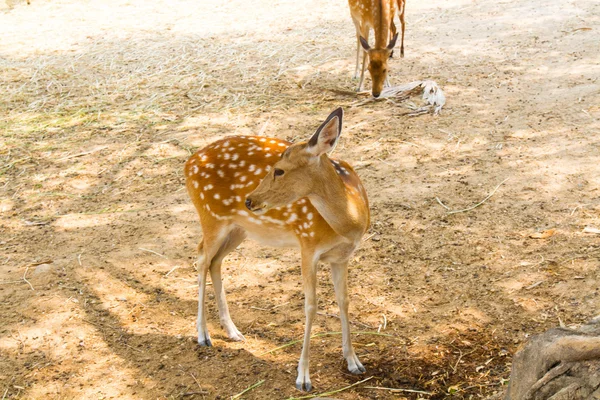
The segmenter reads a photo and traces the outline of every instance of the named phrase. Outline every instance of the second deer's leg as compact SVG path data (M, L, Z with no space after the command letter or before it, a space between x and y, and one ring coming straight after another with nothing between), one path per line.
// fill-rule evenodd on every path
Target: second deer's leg
M363 54L362 67L361 74L357 90L357 92L361 92L362 88L366 66L366 64L368 60L368 52L364 50L363 49ZM363 36L368 43L369 34L369 30L367 28L366 32L363 32Z
M340 316L342 331L342 343L343 355L348 363L348 369L351 373L356 374L364 373L366 371L354 351L351 340L349 319L348 315L349 299L347 281L347 262L332 263L331 268L332 276L336 297L340 311Z
M406 0L399 0L399 3L401 3L400 7L401 11L399 15L400 20L401 24L401 50L400 48L401 57L404 57L404 44L405 24L405 12Z
M229 253L237 248L245 238L246 234L244 230L240 228L234 228L228 235L216 254L213 258L210 267L210 272L216 299L218 307L221 326L225 329L229 338L238 341L244 340L244 336L239 331L233 322L230 316L224 288L222 284L221 273L221 267L224 257Z
M305 329L302 350L298 366L298 374L296 382L296 389L310 391L312 388L309 372L309 362L310 340L311 332L313 321L317 311L316 288L316 270L317 262L314 258L314 255L306 256L303 252L302 257L302 274L305 297Z
M358 79L359 77L359 69L360 53L362 49L362 47L360 41L360 34L359 23L355 20L353 19L354 25L355 23L356 33L357 45L356 56L355 73L354 71L353 79Z

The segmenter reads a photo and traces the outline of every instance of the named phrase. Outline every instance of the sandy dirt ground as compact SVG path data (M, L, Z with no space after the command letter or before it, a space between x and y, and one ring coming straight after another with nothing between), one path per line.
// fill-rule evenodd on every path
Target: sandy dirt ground
M201 349L196 343L196 247L202 233L184 187L183 164L197 148L230 134L262 134L295 141L306 138L336 106L345 108L345 127L335 155L354 165L370 195L373 225L350 265L351 318L356 350L368 372L361 377L348 374L341 352L340 328L328 265L319 269L319 309L311 351L311 374L315 395L368 380L331 397L350 399L483 398L505 390L513 353L528 337L553 326L580 324L598 313L599 307L600 218L600 3L594 0L436 0L407 3L406 57L390 60L392 84L432 78L443 88L449 100L441 115L406 116L418 96L404 102L381 101L355 106L364 96L354 93L354 31L346 1L274 0L213 2L184 0L22 1L14 0L0 8L0 394L3 399L227 399L258 383L240 398L279 399L304 396L294 388L304 317L298 251L264 248L248 240L224 262L225 281L232 317L248 340L232 343L220 328L214 296L209 286L208 321L214 347Z

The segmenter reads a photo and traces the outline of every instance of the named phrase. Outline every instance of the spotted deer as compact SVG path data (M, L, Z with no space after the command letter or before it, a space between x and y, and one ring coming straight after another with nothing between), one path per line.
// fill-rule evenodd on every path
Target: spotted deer
M343 354L347 361L349 371L356 374L366 372L352 346L348 313L349 301L347 282L348 262L369 226L370 216L367 195L358 176L348 163L330 158L327 153L334 148L341 134L343 111L340 107L330 114L308 141L293 144L280 139L254 136L231 136L213 143L195 153L185 164L186 186L199 216L203 234L197 262L199 273L199 301L197 321L198 343L203 346L211 346L204 305L207 273L211 274L221 324L231 340L245 340L231 319L221 278L221 263L225 256L232 251L248 236L266 245L281 247L299 247L302 259L301 266L305 303L305 330L296 383L297 389L310 391L312 387L309 375L309 344L312 324L317 311L316 288L317 263L321 261L330 263L336 298L340 311Z
M368 57L368 68L372 82L372 95L378 98L385 85L389 87L388 74L388 61L398 38L398 34L393 19L397 12L400 18L402 35L400 52L402 57L404 56L404 40L405 22L404 18L405 0L348 0L352 17L356 30L357 43L356 64L354 78L358 78L360 53L363 48L363 54L362 67L357 91L361 91ZM372 28L374 32L375 41L373 49L368 43L369 33Z

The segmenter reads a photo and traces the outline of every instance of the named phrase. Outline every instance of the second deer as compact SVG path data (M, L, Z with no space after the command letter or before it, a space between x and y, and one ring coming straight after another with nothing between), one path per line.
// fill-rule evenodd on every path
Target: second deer
M221 324L231 339L240 341L244 338L231 320L221 279L221 264L224 257L248 237L270 246L300 248L302 277L305 296L305 331L296 384L297 389L310 391L312 387L309 375L309 344L312 326L317 310L316 290L318 261L330 262L336 298L340 309L343 354L347 361L349 371L356 374L366 372L352 346L348 313L349 299L347 284L348 262L369 226L370 217L367 196L358 176L347 163L330 159L327 153L335 147L342 129L342 108L337 108L322 124L308 141L292 144L278 139L252 136L232 136L213 143L192 156L185 165L186 186L200 218L203 234L197 264L199 272L198 344L211 346L204 305L207 273L210 272L217 302Z
M393 19L397 12L400 18L402 35L400 52L402 58L404 54L404 40L405 22L404 18L405 0L349 0L351 14L356 30L357 43L356 64L354 77L358 78L359 65L361 48L364 50L360 78L357 91L362 90L365 69L368 57L368 68L372 81L372 96L379 97L384 86L388 84L388 62L398 37ZM373 48L368 44L369 34L373 28L375 42Z

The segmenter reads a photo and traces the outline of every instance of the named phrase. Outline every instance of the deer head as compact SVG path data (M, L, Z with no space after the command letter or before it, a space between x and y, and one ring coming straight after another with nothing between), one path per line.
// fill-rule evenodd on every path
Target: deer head
M327 184L327 174L332 169L326 153L333 149L341 133L343 112L342 108L338 108L330 114L308 141L291 145L283 152L280 159L252 193L248 195L245 204L249 210L259 214L265 212L274 207L282 206L293 202L312 193L316 185L322 185Z
M399 34L396 33L390 41L387 47L383 49L371 48L366 40L361 35L360 41L363 48L368 54L369 61L368 68L372 81L372 95L377 98L380 95L387 77L388 69L388 61Z

